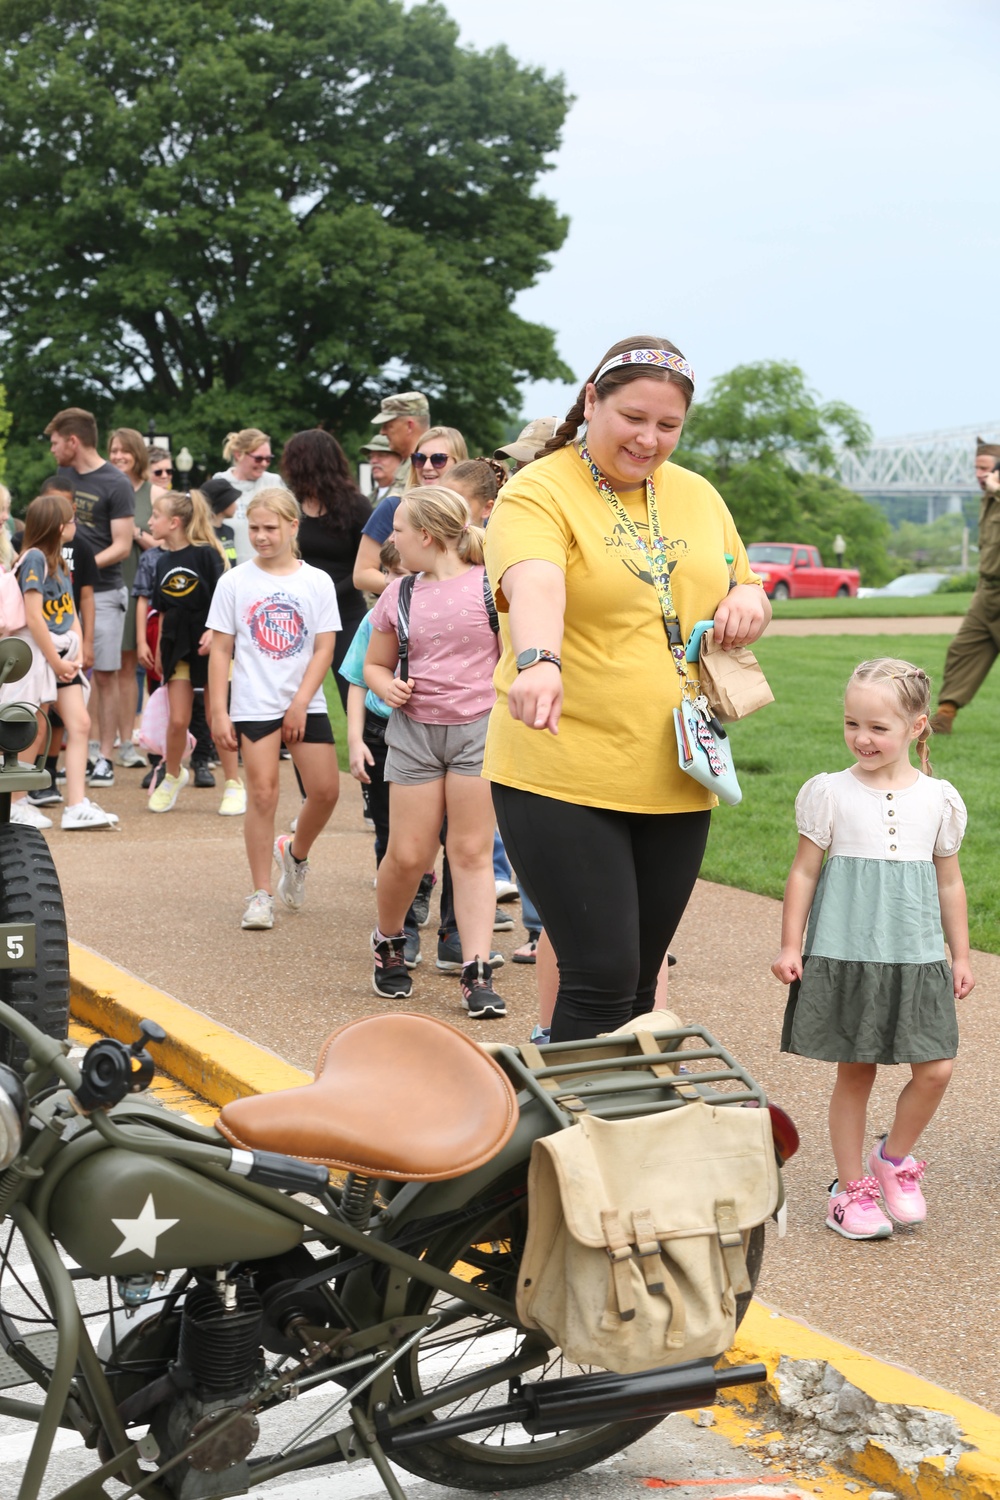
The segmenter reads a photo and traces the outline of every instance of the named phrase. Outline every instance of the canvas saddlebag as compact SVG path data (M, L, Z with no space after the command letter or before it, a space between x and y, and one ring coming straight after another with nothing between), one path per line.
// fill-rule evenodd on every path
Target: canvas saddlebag
M734 1340L736 1294L751 1290L745 1262L746 1235L775 1211L780 1186L767 1110L714 1105L698 1100L669 1111L626 1120L606 1120L583 1112L574 1125L534 1142L529 1171L529 1223L517 1294L518 1315L525 1327L543 1330L571 1361L626 1373L722 1354Z

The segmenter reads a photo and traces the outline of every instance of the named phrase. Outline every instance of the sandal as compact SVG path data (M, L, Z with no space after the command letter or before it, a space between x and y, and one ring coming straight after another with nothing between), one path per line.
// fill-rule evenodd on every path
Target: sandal
M530 932L526 943L514 951L512 958L513 963L528 964L535 964L539 937L538 933Z

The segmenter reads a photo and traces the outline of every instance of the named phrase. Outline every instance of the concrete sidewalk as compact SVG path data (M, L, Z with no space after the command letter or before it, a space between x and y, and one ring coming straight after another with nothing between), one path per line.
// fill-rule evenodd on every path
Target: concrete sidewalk
M761 1362L769 1369L767 1385L729 1391L710 1419L722 1438L765 1464L777 1464L784 1472L774 1494L790 1498L814 1490L831 1500L861 1489L857 1481L921 1500L1000 1500L1000 1418L898 1367L839 1343L755 1300L727 1359L734 1365ZM167 1042L156 1047L158 1064L173 1078L217 1105L249 1093L301 1086L312 1076L75 944L71 953L73 1015L108 1035L131 1041L142 1018L155 1019L167 1033Z

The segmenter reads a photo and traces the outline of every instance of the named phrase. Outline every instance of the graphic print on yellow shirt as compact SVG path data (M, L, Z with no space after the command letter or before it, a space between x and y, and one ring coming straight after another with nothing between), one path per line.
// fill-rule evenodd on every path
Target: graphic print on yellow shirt
M500 617L504 651L494 679L499 700L491 716L483 773L488 779L566 801L618 810L663 813L706 809L716 805L716 797L678 769L672 710L680 701L680 681L668 645L662 612L647 560L607 505L575 449L567 447L532 463L503 486L486 532L486 562ZM696 621L712 617L733 581L758 584L723 498L700 476L667 463L653 475L673 602L685 640ZM502 578L508 567L534 558L554 563L566 576L567 599L562 650L564 701L558 736L530 729L510 717L506 696L516 676ZM618 495L628 515L647 542L648 525L645 491Z

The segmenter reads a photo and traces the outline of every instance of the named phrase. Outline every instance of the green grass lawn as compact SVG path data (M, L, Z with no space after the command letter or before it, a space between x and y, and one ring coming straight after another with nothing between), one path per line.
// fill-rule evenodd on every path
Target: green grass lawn
M774 690L776 702L744 721L729 726L744 801L736 808L720 807L714 815L702 876L707 879L780 899L797 840L793 801L802 784L814 774L838 770L852 763L842 736L842 691L852 669L863 656L895 655L918 663L939 683L948 642L945 636L867 635L863 643L843 636L765 637L754 648ZM935 738L930 755L936 774L954 783L969 808L969 827L960 857L969 901L972 946L1000 953L1000 863L995 842L1000 821L1000 777L996 774L1000 741L1000 669L988 679L973 703L961 711L953 736Z
M911 598L894 598L888 597L864 599L838 598L773 601L774 619L860 618L888 618L965 616L972 597L972 593L947 593Z
M851 763L842 734L842 692L851 671L861 658L892 654L913 661L926 669L936 685L940 680L949 637L893 635L840 636L765 637L754 648L775 693L775 703L730 728L744 801L736 808L720 807L715 814L702 874L705 879L780 899L797 842L793 800L803 783L817 772L838 770ZM1000 668L996 669L970 707L962 709L954 735L935 739L931 751L935 773L955 784L969 809L969 828L960 857L969 900L971 938L974 948L1000 953L1000 863L994 841L1000 822L1000 777L996 774L1000 747ZM777 618L836 612L870 614L880 604L895 618L906 605L910 614L928 614L926 599L906 600L850 600L789 602L774 609ZM341 771L348 775L346 720L331 672L324 684ZM941 596L941 604L956 602L963 613L966 595Z
M335 682L334 675L331 669L324 681L324 691L336 744L338 764L342 773L349 773L346 717Z

